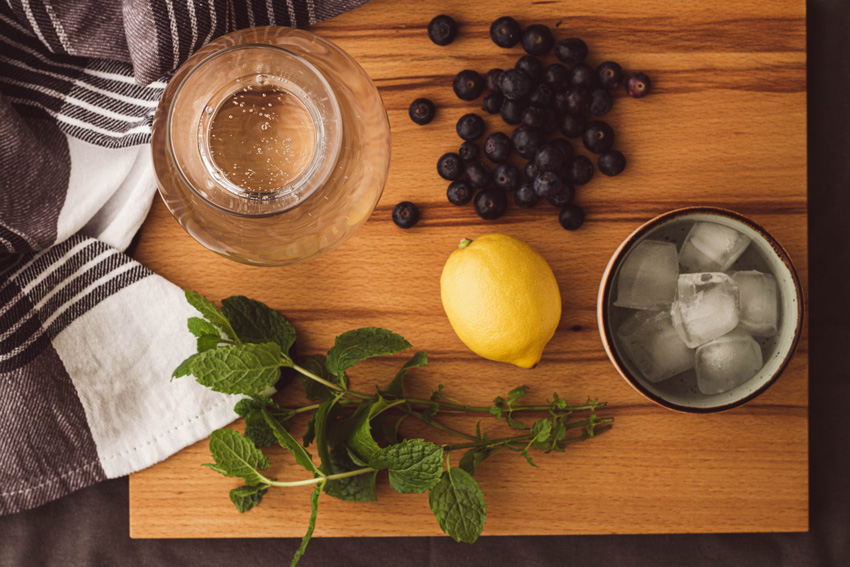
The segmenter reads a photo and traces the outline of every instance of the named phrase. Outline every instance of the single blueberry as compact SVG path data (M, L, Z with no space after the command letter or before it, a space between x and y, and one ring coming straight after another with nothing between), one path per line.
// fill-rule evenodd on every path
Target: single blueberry
M495 163L501 163L507 160L512 150L511 139L505 134L501 132L496 132L487 137L484 144L484 154L489 160Z
M586 120L583 114L574 114L566 113L561 116L558 126L563 135L569 138L575 138L581 136L584 131L586 124Z
M543 73L543 81L555 90L562 88L570 84L572 73L567 67L559 63L553 63L546 67Z
M511 191L516 189L519 185L521 180L519 170L511 164L507 163L502 163L495 168L493 172L493 181L496 187L505 191Z
M574 86L584 86L591 90L597 86L597 76L595 70L589 65L585 63L577 63L572 69L571 84Z
M526 209L534 207L538 203L540 198L536 193L531 183L527 182L523 182L516 191L514 195L514 202L521 208Z
M527 98L533 88L533 83L529 75L524 71L517 69L509 69L502 74L499 82L502 93L506 98L514 100L521 100Z
M419 98L412 102L409 108L409 118L415 123L419 125L424 125L430 123L433 119L435 115L435 106L429 99L423 98Z
M438 45L443 46L450 44L455 39L458 30L456 22L450 16L444 15L438 15L429 22L428 27L428 35L432 42Z
M548 117L545 109L534 106L529 106L524 109L522 113L521 121L523 125L533 128L541 129L543 128Z
M485 85L487 89L494 93L501 92L499 85L499 81L503 70L498 68L490 69L485 77Z
M489 220L493 220L502 216L507 208L507 200L505 192L493 187L482 190L474 196L474 207L476 212L482 219Z
M585 214L582 208L577 205L570 205L563 208L559 215L559 222L562 227L567 230L576 230L584 223Z
M591 160L585 156L581 155L577 155L568 161L566 169L567 179L575 186L580 186L589 182L593 177L595 169Z
M540 24L534 24L525 29L522 34L522 46L525 51L532 55L543 55L549 52L552 48L554 41L553 35L547 26Z
M543 66L539 59L538 59L532 55L525 55L518 59L515 65L516 69L524 71L531 79L535 83L539 82L543 76Z
M462 159L466 162L470 162L476 160L479 154L479 150L478 145L470 141L464 141L460 146L458 153Z
M522 114L527 104L523 101L512 100L510 99L505 99L500 109L500 115L504 122L511 125L519 124L522 120Z
M442 155L439 159L437 165L438 174L446 180L454 180L462 176L465 169L464 162L458 154L453 152L449 152Z
M598 167L600 172L608 176L615 176L621 173L626 168L626 158L622 153L616 150L609 150L601 154L598 159Z
M601 86L608 89L614 89L620 86L623 76L623 72L622 68L618 63L611 61L606 61L599 65L596 70L598 80Z
M473 141L478 139L484 134L485 128L485 123L481 117L473 113L469 113L462 116L458 121L456 125L456 131L459 137L467 141Z
M473 188L478 189L485 187L490 183L491 177L489 168L482 161L475 161L467 165L466 170L466 176L469 183Z
M460 206L469 202L473 196L473 191L469 184L462 180L455 180L448 186L447 193L447 198L452 204Z
M608 124L602 121L592 121L587 127L583 135L583 143L588 150L594 153L602 153L612 148L614 141L614 131Z
M548 198L564 190L565 183L557 173L550 171L539 172L534 180L533 185L535 191L538 196L542 198Z
M591 93L586 86L579 85L573 87L567 92L565 100L566 108L566 112L572 114L580 114L587 110L592 100Z
M542 146L535 154L534 159L538 172L549 171L556 171L562 168L566 162L566 157L561 149L552 143Z
M401 228L406 229L413 227L418 221L420 217L419 211L415 204L409 201L405 201L397 204L392 211L392 219L395 224Z
M490 30L490 36L493 42L497 45L504 48L509 48L514 46L520 41L522 33L522 29L517 21L510 17L497 18L491 25Z
M567 64L574 65L583 61L587 57L588 51L587 45L583 40L576 38L570 38L561 40L555 44L555 53L558 59Z
M637 72L630 75L626 81L626 89L629 95L635 98L641 98L647 95L651 90L651 82L649 77L645 74L641 72Z
M458 98L468 101L476 99L482 93L484 86L484 80L479 73L473 70L463 70L456 75L453 81L453 89Z
M528 100L529 100L530 104L541 107L548 107L552 102L554 95L553 89L547 83L538 83L532 90Z
M610 92L603 88L597 88L591 92L591 100L588 109L589 113L595 116L602 116L608 113L612 109L613 103L613 98Z
M511 137L513 148L516 153L525 158L529 159L533 156L543 143L543 136L540 130L522 125L514 130Z
M503 103L504 99L503 95L499 92L494 92L484 97L482 104L482 110L483 110L490 114L495 114L499 112Z
M564 182L562 189L547 198L548 202L555 207L560 208L570 205L573 202L575 194L575 190L573 186L566 182Z

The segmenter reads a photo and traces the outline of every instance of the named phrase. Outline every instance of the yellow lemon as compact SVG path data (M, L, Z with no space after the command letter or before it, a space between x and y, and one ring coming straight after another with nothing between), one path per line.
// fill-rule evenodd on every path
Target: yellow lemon
M441 295L443 306L453 328L462 342L478 355L491 360L507 362L523 368L533 368L539 361L545 346L554 334L561 316L561 299L557 282L548 263L535 249L519 239L496 233L482 236L474 240L464 239L447 260L441 275Z

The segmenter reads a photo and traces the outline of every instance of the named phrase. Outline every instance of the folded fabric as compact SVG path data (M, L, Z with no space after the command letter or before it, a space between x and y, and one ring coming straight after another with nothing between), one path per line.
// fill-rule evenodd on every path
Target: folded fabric
M188 1L160 0L49 1L9 0L0 6L0 515L31 508L98 481L123 475L154 464L232 420L234 397L215 394L191 381L169 381L172 369L195 348L184 322L192 311L183 298L182 291L122 253L144 220L155 191L149 144L152 119L171 70L207 41L235 29L258 25L309 25L360 5L367 0L230 0Z

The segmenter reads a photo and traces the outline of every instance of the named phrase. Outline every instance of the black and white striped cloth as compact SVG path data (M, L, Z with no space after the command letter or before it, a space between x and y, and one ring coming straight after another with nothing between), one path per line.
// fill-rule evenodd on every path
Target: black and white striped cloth
M239 28L266 25L307 26L362 4L365 0L7 0L0 2L0 515L32 508L103 479L117 477L152 465L232 420L233 397L215 394L191 381L168 382L172 369L194 350L194 340L184 329L191 312L178 288L123 254L146 216L156 189L148 144L153 116L170 72L190 54L214 38Z

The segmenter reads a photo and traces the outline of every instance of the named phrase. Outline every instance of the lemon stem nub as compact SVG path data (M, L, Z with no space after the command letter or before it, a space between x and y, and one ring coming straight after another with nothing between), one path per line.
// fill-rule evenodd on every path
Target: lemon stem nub
M461 240L459 244L458 249L463 249L473 242L473 240L471 239L465 238Z

